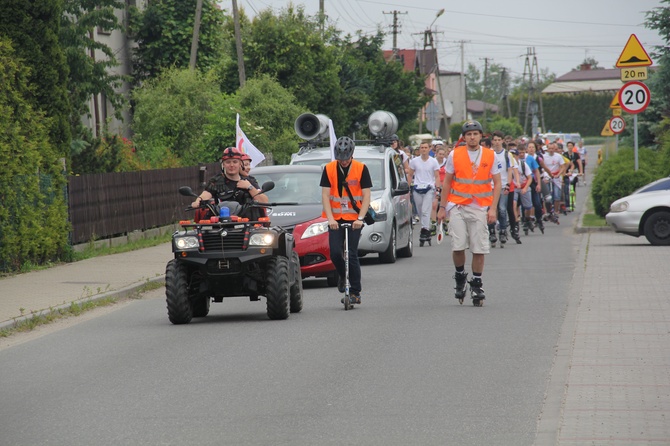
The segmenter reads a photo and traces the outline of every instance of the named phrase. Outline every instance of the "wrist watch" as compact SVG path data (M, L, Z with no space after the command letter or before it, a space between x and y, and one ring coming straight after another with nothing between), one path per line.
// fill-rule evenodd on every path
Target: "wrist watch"
M357 220L360 221L364 221L364 218L358 217Z
M250 185L247 189L250 191L254 189L254 186L250 184Z

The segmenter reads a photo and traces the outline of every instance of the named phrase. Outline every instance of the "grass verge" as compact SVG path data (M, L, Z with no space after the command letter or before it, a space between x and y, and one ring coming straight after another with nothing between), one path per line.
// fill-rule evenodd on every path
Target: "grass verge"
M82 251L73 253L73 261L79 261L94 257L127 252L146 248L169 242L171 240L172 234L163 234L165 235L147 239L141 239L116 246L111 247L107 246L103 247L95 247L92 243L83 250Z
M607 226L605 218L599 216L594 213L593 201L590 193L586 198L585 208L585 212L582 218L582 227L603 227Z
M99 299L94 299L77 302L73 302L67 307L55 309L51 309L47 312L40 314L35 314L31 317L16 321L14 326L0 330L0 337L5 338L20 332L29 332L40 326L48 324L58 320L74 316L78 316L84 313L100 307L105 307L110 306L124 299L139 299L143 293L160 288L164 286L163 282L147 282L141 286L131 295L123 298L107 297Z

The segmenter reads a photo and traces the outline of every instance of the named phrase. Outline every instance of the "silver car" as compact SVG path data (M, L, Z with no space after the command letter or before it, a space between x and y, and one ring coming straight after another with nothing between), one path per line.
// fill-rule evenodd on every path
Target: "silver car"
M413 253L413 237L411 219L411 212L410 189L407 181L402 163L402 158L391 148L383 145L373 146L355 146L354 158L367 166L370 173L373 185L371 191L371 205L376 212L382 216L383 221L378 221L371 225L364 226L359 243L359 256L363 256L369 253L378 253L381 263L394 263L398 257L411 257ZM318 148L306 148L293 156L290 164L314 165L323 166L332 160L329 146Z
M670 245L670 176L653 182L641 188L629 195L613 202L610 207L610 211L605 217L608 224L613 227L616 232L638 237L644 235L652 245Z

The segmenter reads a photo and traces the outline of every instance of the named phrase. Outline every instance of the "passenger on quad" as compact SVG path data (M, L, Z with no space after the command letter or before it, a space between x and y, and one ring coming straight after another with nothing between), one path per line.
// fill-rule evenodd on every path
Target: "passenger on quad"
M252 177L244 175L243 166L243 162L244 154L233 147L228 147L223 152L221 159L221 166L222 172L210 179L205 189L191 205L194 208L199 208L202 201L206 201L214 198L218 203L226 201L234 201L240 204L244 204L251 199L261 203L268 203L268 197L262 193L256 180ZM265 215L263 209L259 208L250 208L247 215L240 215L240 217L246 217L252 219L256 219ZM206 217L198 215L195 220L199 220Z

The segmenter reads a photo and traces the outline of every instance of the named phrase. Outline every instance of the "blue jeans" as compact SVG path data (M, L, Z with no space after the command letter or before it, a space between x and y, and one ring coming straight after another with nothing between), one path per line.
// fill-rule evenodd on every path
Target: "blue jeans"
M337 229L329 229L329 236L330 254L331 260L341 278L345 276L344 246L345 236L344 230L348 230L349 234L348 238L349 244L349 270L350 292L353 295L359 295L362 289L361 282L361 273L360 264L357 251L362 230L347 229L341 227Z

